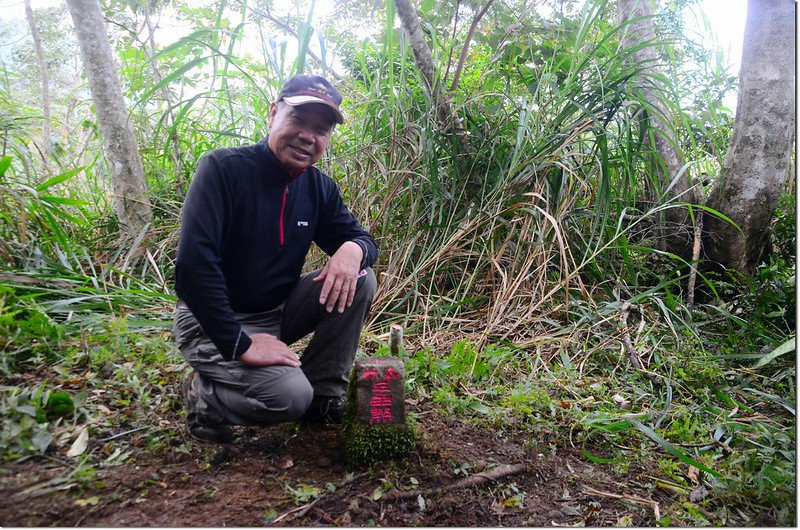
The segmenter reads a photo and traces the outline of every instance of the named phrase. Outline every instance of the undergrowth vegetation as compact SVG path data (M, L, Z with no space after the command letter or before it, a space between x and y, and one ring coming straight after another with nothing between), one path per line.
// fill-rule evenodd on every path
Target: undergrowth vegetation
M377 11L387 29L366 40L327 28L348 52L343 82L348 120L337 132L321 167L339 183L347 203L380 242L379 288L360 354L387 355L386 332L393 322L405 327L408 400L506 432L526 432L533 455L572 445L587 459L614 470L623 482L644 467L653 485L676 495L659 523L684 525L753 524L756 514L768 513L776 525L794 524L796 483L795 244L794 188L786 190L772 229L772 253L752 277L699 272L696 302L688 303L689 264L659 249L653 234L661 212L676 205L646 201L653 184L642 117L648 110L634 82L640 69L622 46L607 3L598 0L569 15L516 15L499 6L484 22L487 34L474 42L453 99L466 131L463 144L441 127L404 36L394 28L391 1ZM155 221L140 235L122 232L113 213L100 134L92 118L59 117L63 142L46 154L37 149L38 111L21 105L8 69L0 82L2 157L0 161L0 407L3 411L0 460L21 461L66 453L74 460L64 483L87 484L98 467L125 463L132 453L123 434L143 430L150 450L185 450L173 419L182 412L177 385L186 366L171 342L172 278L182 199L198 159L209 149L260 140L266 133L269 104L284 79L304 66L284 61L288 39L261 38L262 62L238 48L247 24L276 33L265 14L221 3L216 9L177 9L193 31L155 53L128 33L116 34L126 91L148 175ZM701 71L675 79L672 91L696 95L688 109L675 108L685 127L687 171L717 172L732 125L731 112L719 103L732 84L712 54ZM663 41L673 61L696 50L678 41L679 33ZM117 6L119 20L143 22L144 13ZM430 9L431 31L442 31L446 16ZM88 116L90 101L77 99L71 113ZM437 57L452 53L438 40ZM320 264L315 250L307 266ZM310 44L298 37L301 53Z

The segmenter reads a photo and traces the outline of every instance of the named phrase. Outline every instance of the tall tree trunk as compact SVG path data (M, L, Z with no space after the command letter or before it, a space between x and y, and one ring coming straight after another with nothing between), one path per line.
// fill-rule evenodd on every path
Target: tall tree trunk
M788 176L792 157L795 108L795 4L793 0L749 0L742 54L737 107L732 139L716 183L708 199L708 206L726 215L740 227L741 231L716 217L707 215L703 245L708 258L728 268L752 274L760 262L769 237L769 226Z
M47 171L48 161L48 155L50 150L51 140L51 117L48 68L41 39L31 5L31 0L25 0L25 12L33 40L39 68L43 118L41 149L41 154L45 171Z
M659 66L660 61L655 45L655 32L651 0L619 0L618 6L620 23L630 22L625 30L622 46L626 48L638 48L631 54L640 71L636 78L641 95L647 106L650 129L654 132L652 168L658 175L662 203L673 200L696 203L697 197L692 187L688 171L680 172L685 163L678 147L675 133L676 121L674 113L664 101L665 90L657 84L662 72ZM688 210L683 207L671 207L665 211L660 239L662 247L685 257L691 256L693 234L689 222Z
M128 120L127 107L124 100L115 62L98 0L66 0L73 20L105 148L105 153L111 177L112 187L115 194L115 208L120 222L126 230L136 234L152 221L152 208L148 197L146 180L138 147Z

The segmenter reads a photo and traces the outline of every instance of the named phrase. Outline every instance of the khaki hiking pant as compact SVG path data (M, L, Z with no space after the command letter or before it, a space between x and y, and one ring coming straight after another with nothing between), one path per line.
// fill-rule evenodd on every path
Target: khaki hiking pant
M174 311L173 335L179 349L186 360L198 373L199 412L205 422L212 424L263 425L297 420L304 414L314 396L340 396L345 393L363 325L370 309L377 286L374 271L367 269L367 274L359 278L353 304L341 314L335 309L329 314L319 300L322 283L311 282L320 270L302 275L286 302L276 309L261 313L235 315L246 334L270 333L289 345L310 334L314 334L301 356L301 367L278 366L250 367L236 360L226 361L206 335L190 310L182 303Z

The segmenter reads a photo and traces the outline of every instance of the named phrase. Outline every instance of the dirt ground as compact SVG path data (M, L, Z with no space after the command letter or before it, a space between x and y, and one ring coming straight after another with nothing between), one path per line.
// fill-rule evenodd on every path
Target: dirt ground
M632 463L627 477L613 476L608 468L587 461L572 447L535 448L523 435L507 435L447 418L431 410L418 411L422 443L405 462L377 465L369 469L347 469L343 464L337 426L285 425L266 428L238 428L234 445L213 447L176 436L163 446L154 448L146 429L115 439L133 453L123 464L99 466L95 474L76 481L77 476L68 477L76 461L63 455L4 465L0 474L0 526L80 526L123 527L327 526L654 526L661 502L669 502L669 492L653 488L645 470ZM463 484L463 480L506 465L521 465L521 471L479 484ZM112 451L98 442L90 451Z

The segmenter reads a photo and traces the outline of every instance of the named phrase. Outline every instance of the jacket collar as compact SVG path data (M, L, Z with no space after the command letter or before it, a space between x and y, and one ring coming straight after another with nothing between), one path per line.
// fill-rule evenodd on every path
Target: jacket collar
M259 144L263 146L264 156L267 170L270 175L278 175L281 181L288 183L296 179L308 170L310 168L307 167L291 174L284 169L279 163L276 156L272 151L268 144L268 136Z

